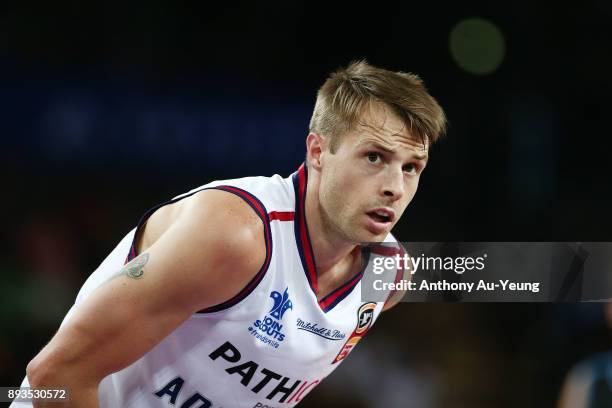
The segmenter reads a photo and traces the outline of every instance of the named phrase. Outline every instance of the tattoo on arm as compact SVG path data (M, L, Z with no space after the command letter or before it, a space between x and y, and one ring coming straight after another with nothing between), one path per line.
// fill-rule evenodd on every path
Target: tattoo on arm
M149 252L144 252L136 257L126 264L122 269L128 278L136 279L140 279L145 274L143 269L145 265L149 262Z
M143 277L144 273L143 269L149 260L149 253L146 252L139 255L130 261L126 264L118 271L107 280L107 282L120 276L125 275L132 279L139 279Z
M149 258L149 253L146 252L139 255L123 266L119 274L124 274L128 277L134 279L139 279L143 277L144 273L143 267L147 264Z

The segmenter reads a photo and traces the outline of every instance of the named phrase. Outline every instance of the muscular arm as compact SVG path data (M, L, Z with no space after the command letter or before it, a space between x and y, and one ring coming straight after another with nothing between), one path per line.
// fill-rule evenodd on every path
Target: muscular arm
M151 242L151 246L120 270L115 276L95 290L79 307L69 321L63 325L49 343L28 365L27 374L32 387L55 387L70 388L70 407L97 407L97 390L99 383L104 377L125 367L137 360L168 335L196 311L221 303L238 293L258 271L264 261L265 251L262 222L248 205L235 195L215 190L209 190L184 200L179 210L166 220L157 218L154 223L164 232L151 241L145 230L143 240Z

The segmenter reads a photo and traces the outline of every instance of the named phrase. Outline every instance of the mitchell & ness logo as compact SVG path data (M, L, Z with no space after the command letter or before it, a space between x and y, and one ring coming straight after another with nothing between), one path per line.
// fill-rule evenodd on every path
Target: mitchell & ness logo
M282 331L283 326L280 322L283 316L289 309L294 309L291 300L289 299L288 288L286 288L282 294L277 291L273 291L269 294L274 303L268 315L265 315L264 318L256 320L248 329L251 334L264 343L272 347L277 348L284 339L285 335Z
M345 334L336 329L329 329L324 327L320 327L315 323L308 322L301 320L299 317L296 322L296 325L299 330L303 330L314 334L329 340L341 340L345 338Z

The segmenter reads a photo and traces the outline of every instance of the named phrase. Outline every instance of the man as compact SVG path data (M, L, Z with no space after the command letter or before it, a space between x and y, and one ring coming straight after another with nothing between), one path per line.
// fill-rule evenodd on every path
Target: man
M149 211L87 280L56 335L29 364L23 386L70 389L69 407L235 407L294 406L342 361L381 313L399 301L400 295L390 295L386 303L361 302L360 280L369 258L359 243L395 241L390 232L414 196L428 157L428 147L445 131L445 114L416 75L381 70L361 60L331 75L319 90L306 142L306 164L290 177L255 177L209 183ZM46 406L39 400L34 406Z

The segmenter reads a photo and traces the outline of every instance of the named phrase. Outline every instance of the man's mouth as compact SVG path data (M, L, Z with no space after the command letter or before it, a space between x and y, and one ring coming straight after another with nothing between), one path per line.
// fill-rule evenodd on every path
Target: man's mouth
M377 209L367 213L368 217L369 216L377 222L383 223L387 223L392 222L394 218L394 214L393 211L386 209Z

